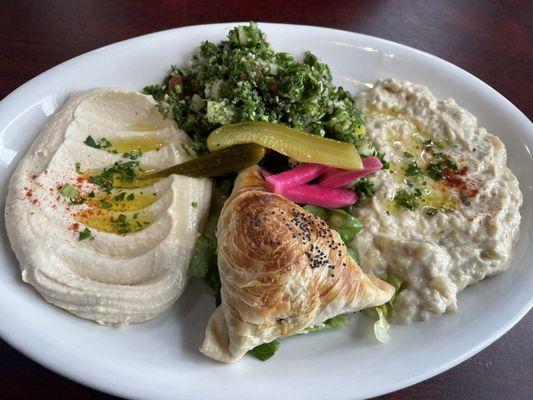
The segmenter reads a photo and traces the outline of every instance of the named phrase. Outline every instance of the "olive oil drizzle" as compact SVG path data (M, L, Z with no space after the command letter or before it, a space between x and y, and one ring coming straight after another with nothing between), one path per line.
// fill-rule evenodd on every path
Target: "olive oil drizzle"
M438 211L445 212L452 211L458 207L460 202L455 193L446 186L426 174L425 168L435 160L433 147L434 143L430 140L431 136L425 131L420 126L415 120L394 110L379 110L371 107L365 110L368 116L380 118L386 121L399 120L399 123L407 124L410 133L407 138L396 132L392 131L387 139L389 145L402 155L402 162L390 161L390 170L393 180L403 188L395 192L393 198L382 200L382 207L389 213L397 214L407 209L420 209L426 216L434 216ZM443 142L438 144L439 148L446 147L447 143Z

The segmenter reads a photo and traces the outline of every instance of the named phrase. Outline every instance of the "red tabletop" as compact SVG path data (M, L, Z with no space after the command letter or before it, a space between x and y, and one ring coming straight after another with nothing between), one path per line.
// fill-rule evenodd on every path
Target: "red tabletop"
M0 0L0 99L31 78L61 62L85 52L118 41L151 32L188 25L247 20L326 26L382 37L426 51L450 61L477 76L505 96L530 118L533 114L533 1L489 1L321 1L315 0L209 1L75 0ZM529 313L521 322L499 340L475 356L456 367L427 381L380 398L387 399L533 399L533 314ZM114 398L72 382L36 364L0 340L0 399L110 399Z

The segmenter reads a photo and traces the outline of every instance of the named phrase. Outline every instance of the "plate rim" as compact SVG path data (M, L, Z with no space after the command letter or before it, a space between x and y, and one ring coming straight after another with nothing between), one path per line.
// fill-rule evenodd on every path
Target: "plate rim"
M50 370L77 383L104 393L131 398L141 398L133 392L114 388L86 377L78 370L69 370L64 360L53 361L46 352L30 349L17 339L17 334L11 334L5 325L0 324L0 337L15 349L27 357ZM129 38L93 49L62 62L42 72L16 88L0 101L0 110L9 109L10 105L25 88L36 83L59 70L102 51L122 46L128 43L172 32L185 31L192 29L218 28L224 29L249 22L225 22L206 24L188 25L157 31ZM513 318L502 325L492 336L472 347L461 355L426 372L387 385L386 389L376 389L366 394L373 397L403 389L424 381L456 366L479 352L500 338L519 322L533 307L533 295L528 303L523 305ZM444 59L422 50L387 39L379 37L346 30L314 25L277 23L256 21L260 27L289 27L299 29L325 30L339 33L353 35L363 39L367 38L371 40L398 47L445 64L456 72L467 74L469 79L473 79L497 96L499 100L504 102L523 118L531 123L528 117L515 105L495 89L466 70ZM0 136L9 128L9 124L0 128ZM6 229L4 225L1 229Z

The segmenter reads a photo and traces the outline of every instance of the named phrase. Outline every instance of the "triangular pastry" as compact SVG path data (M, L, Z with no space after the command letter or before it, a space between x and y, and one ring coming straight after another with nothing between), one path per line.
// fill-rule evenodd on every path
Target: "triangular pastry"
M250 167L240 173L236 180L233 192L223 207L218 224L218 263L222 287L221 292L222 302L211 317L206 330L206 337L200 349L207 356L223 362L235 362L256 346L279 338L304 332L307 327L321 323L334 316L384 304L395 294L392 286L371 275L366 275L349 255L338 233L330 228L323 220L283 197L268 191L258 167Z

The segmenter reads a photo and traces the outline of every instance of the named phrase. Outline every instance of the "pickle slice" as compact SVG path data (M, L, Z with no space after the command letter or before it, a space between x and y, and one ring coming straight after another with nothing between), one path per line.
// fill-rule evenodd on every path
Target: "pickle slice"
M211 151L242 143L255 143L293 158L299 162L316 163L349 170L359 170L363 168L361 157L353 144L325 138L281 125L264 122L246 122L242 123L224 125L212 132L207 139L207 147Z
M264 157L265 153L264 147L251 143L234 145L223 149L214 151L204 156L155 172L138 177L138 179L146 179L163 178L175 174L193 177L211 177L222 176L232 172L237 172L245 168L256 164Z

